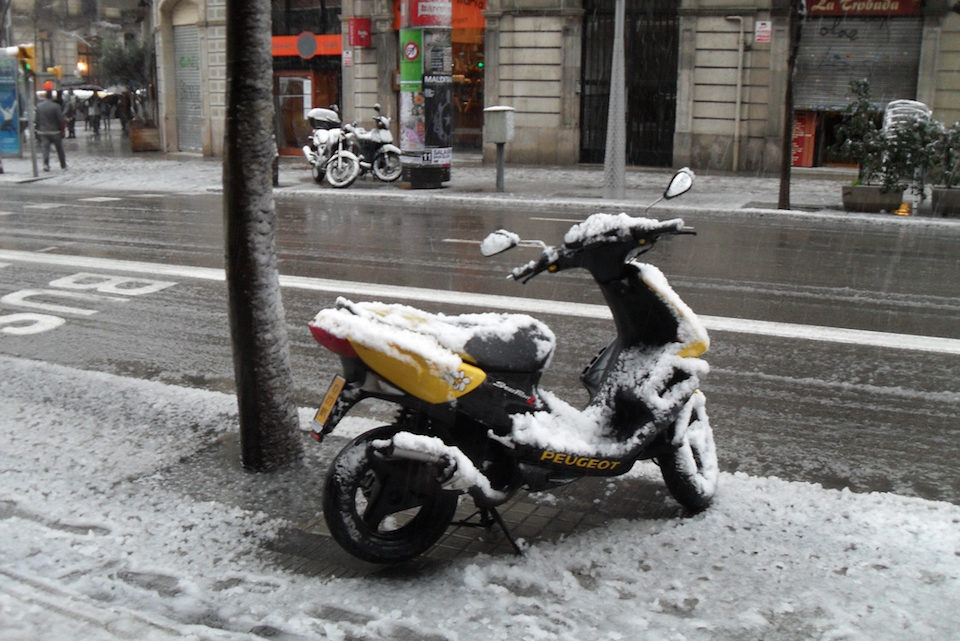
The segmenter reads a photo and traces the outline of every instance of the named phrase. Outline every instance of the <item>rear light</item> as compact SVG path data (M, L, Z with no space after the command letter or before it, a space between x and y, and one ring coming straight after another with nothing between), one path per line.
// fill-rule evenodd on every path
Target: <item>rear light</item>
M318 343L333 352L341 356L352 358L357 358L358 354L347 339L340 338L321 328L310 323L309 327L313 336Z

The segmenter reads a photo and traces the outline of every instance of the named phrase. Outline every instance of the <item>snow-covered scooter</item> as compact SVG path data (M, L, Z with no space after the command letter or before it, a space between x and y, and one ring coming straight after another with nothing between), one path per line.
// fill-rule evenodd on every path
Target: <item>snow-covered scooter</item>
M696 316L672 289L659 268L634 260L663 237L695 233L679 219L665 220L597 213L570 228L559 245L544 248L539 258L511 271L513 279L525 282L539 274L581 267L592 274L612 313L617 336L597 354L580 376L591 397L584 409L576 409L537 385L554 352L555 336L545 324L524 314L483 313L447 316L396 304L354 303L340 297L335 307L320 311L309 326L317 341L340 356L344 374L336 376L316 416L315 438L321 442L356 403L370 397L397 404L399 410L393 423L363 433L340 451L328 471L323 496L323 513L332 536L348 553L370 562L391 563L414 558L435 543L453 521L460 494L468 493L478 506L472 525L505 525L495 509L519 489L537 492L587 476L615 476L627 473L638 459L654 459L671 494L691 512L707 508L714 495L718 473L716 454L698 378L709 370L699 356L708 349L709 337ZM481 252L490 255L530 242L502 229L483 240ZM685 168L676 173L663 197L672 198L690 189L694 174Z
M307 118L312 128L312 132L306 144L302 147L302 151L309 165L315 182L319 184L326 178L330 185L337 188L345 188L350 186L360 174L361 169L358 157L347 149L347 139L336 105L329 108L313 108L307 114Z
M373 107L377 114L374 118L375 128L367 130L355 123L351 125L344 125L344 130L347 134L350 149L359 159L361 171L360 176L364 175L367 171L371 171L376 178L384 182L393 182L400 178L402 172L401 161L401 151L393 142L393 137L390 128L391 121L389 117L381 115L381 105L377 102Z

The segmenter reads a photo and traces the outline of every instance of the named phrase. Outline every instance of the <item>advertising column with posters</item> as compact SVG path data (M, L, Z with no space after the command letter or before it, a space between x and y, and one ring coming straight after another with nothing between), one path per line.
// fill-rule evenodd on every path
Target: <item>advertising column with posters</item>
M400 49L400 144L403 166L402 180L415 188L440 188L443 182L449 181L452 158L452 83L451 0L405 0L399 41Z
M18 86L18 59L0 50L0 117L2 121L0 128L0 156L13 155L20 155L21 151L20 138L20 120Z

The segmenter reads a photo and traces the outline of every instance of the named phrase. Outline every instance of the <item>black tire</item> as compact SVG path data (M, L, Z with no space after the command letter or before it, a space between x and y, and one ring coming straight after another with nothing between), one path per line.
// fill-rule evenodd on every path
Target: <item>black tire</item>
M354 156L347 154L336 152L326 165L325 169L327 182L335 188L345 188L351 186L360 174L360 165L358 159Z
M689 511L696 513L706 509L711 503L715 495L719 473L715 445L711 428L702 399L693 410L688 427L680 445L671 452L657 459L665 483L672 496Z
M389 438L400 429L395 426L384 426L364 433L343 448L334 460L328 472L323 494L323 511L325 520L333 538L350 554L360 559L375 563L398 563L414 558L430 548L444 533L454 516L459 498L458 493L442 490L436 479L436 468L419 462L382 460L370 455L368 446L373 440Z
M402 172L402 168L400 156L394 152L385 152L376 157L373 164L373 174L380 180L384 182L394 182L400 178Z

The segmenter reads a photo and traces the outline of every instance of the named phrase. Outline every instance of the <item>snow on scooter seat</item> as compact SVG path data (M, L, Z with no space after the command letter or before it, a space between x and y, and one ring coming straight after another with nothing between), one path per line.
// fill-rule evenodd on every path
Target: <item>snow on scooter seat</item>
M417 356L441 373L456 373L465 358L472 358L466 345L484 341L508 343L519 341L531 347L530 361L545 366L553 353L556 341L553 332L543 323L525 314L482 313L476 314L448 315L429 313L410 306L377 302L354 303L340 296L334 308L322 309L311 323L341 338L346 338L396 359L417 365L411 355Z

